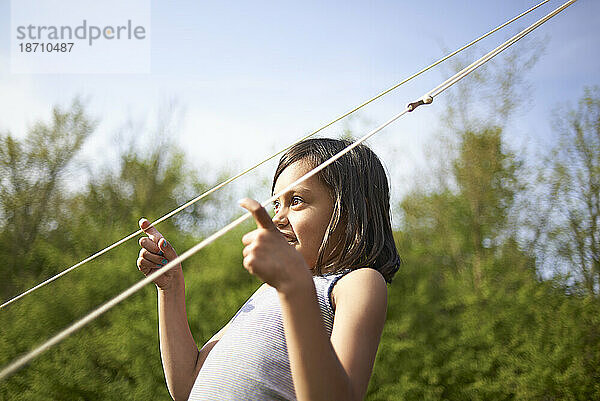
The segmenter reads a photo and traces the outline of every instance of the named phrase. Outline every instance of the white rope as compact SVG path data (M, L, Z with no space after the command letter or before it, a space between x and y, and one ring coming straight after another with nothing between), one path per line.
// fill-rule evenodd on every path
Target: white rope
M434 98L481 66L528 34L535 29L571 5L578 0L569 0L556 9L517 34L487 54L459 72L429 92L424 98L429 97Z
M247 212L185 252L180 256L163 267L132 286L59 333L44 343L10 364L0 372L0 380L8 376L39 355L64 339L136 292L157 278L237 226L249 218L252 214ZM316 174L354 148L362 143L405 114L412 110L409 104L405 109L346 148L328 160L307 173L261 204L265 206L300 183ZM502 45L487 54L422 97L426 103L430 103L432 98L452 86L465 76L491 59L494 55L498 54L497 49L509 47ZM504 43L512 44L525 35L576 1L571 0ZM462 71L469 71L467 74Z
M182 205L165 215L150 224L150 226L154 226L169 218L239 178L277 156L303 140L307 139L376 100L448 59L517 20L551 0L545 0L518 15L458 49L454 51L396 84L350 110L277 152L269 156L261 161L224 181L202 194ZM12 298L0 305L1 309L50 283L86 263L98 257L144 232L142 230L138 230L97 252L77 263L20 294Z

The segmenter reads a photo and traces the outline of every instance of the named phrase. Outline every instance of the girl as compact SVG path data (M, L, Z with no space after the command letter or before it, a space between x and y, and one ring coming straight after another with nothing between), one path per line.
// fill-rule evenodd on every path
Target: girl
M177 400L356 400L364 399L385 319L387 300L386 281L390 283L400 264L391 229L388 182L380 160L367 146L360 145L316 175L297 185L274 201L275 216L271 219L258 202L246 198L239 204L252 213L258 228L243 236L243 266L264 282L228 324L198 350L188 325L185 307L183 273L180 265L155 280L158 292L160 348L168 388L172 397ZM329 139L310 139L293 146L281 158L273 179L272 193L277 193L315 167L350 145L350 141ZM136 264L146 276L177 256L173 248L147 220L141 219L140 226L149 236L140 240L141 250Z

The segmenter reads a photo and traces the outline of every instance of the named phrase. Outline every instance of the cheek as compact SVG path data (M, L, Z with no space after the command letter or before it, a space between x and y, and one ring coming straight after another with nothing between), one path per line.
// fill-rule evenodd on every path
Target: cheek
M298 227L300 232L299 237L302 246L312 251L316 254L320 247L324 237L329 221L330 220L316 219L309 219L311 220L300 222Z
M320 224L315 224L314 220L310 219L298 219L295 223L290 221L298 239L297 249L298 249L303 253L305 257L311 257L313 252L315 257L322 242L324 231Z

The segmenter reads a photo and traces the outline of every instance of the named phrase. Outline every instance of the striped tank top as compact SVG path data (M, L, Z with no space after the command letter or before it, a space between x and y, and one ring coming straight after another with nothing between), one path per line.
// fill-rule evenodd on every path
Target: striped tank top
M194 383L189 400L200 401L217 400L221 401L232 400L296 400L286 345L281 308L277 292L273 287L268 286L254 293L233 318L224 335L210 352ZM330 337L333 326L334 313L331 301L331 291L338 280L349 271L345 271L333 274L313 277L318 301L325 328Z

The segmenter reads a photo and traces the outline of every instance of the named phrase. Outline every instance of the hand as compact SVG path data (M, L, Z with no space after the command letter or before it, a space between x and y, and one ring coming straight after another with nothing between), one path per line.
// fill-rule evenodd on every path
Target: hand
M268 284L280 291L284 291L291 286L299 284L299 280L311 278L310 270L303 257L294 247L290 246L281 232L276 228L266 210L255 200L246 198L240 201L240 205L252 213L257 225L257 229L244 235L242 241L245 246L243 253L244 258L243 265L251 274L255 275Z
M156 228L150 225L149 221L143 218L139 222L139 227L149 236L140 239L139 243L142 248L139 253L137 264L139 270L147 277L165 265L170 261L178 257L173 248ZM178 275L183 275L181 264L178 264L152 282L163 291L168 289L175 282L174 278Z

